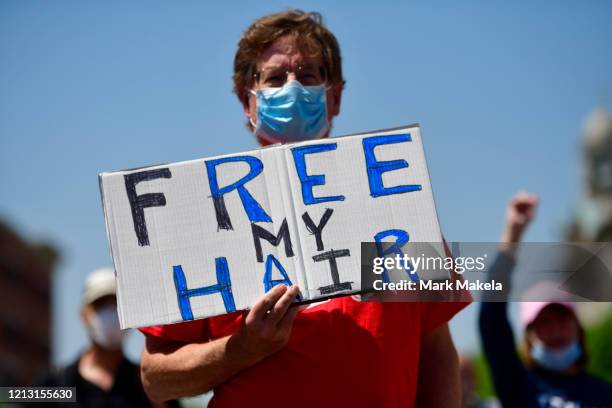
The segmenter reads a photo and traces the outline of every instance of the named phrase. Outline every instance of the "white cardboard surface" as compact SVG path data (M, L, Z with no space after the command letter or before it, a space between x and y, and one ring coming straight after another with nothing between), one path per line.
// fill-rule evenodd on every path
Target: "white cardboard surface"
M291 282L299 285L304 300L360 291L360 243L373 241L377 232L393 229L408 231L411 242L442 242L419 127L414 125L403 128L266 148L249 152L137 169L100 174L100 185L109 241L117 275L119 316L122 328L174 323L183 321L175 277L176 265L182 269L188 289L217 285L216 259L224 258L228 268L235 310L248 309L265 293L264 278L269 255L273 255L284 269ZM237 189L224 194L223 199L233 229L219 229L206 161L248 155L262 162L263 171L243 185L273 222L253 222L276 236L285 218L294 256L287 256L283 240L276 246L261 238L263 263L257 260L251 222ZM405 160L409 165L382 173L383 189L406 185L421 185L420 190L372 197L363 140L396 135L409 135L409 140L379 145L373 149L376 162ZM139 243L125 176L162 169L171 176L142 181L135 184L136 200L147 194L163 194L165 205L145 206L142 211L149 244ZM343 200L306 204L303 197L302 184L294 158L294 149L335 144L334 150L304 154L307 176L324 175L326 184L312 187L313 197L344 196ZM220 292L184 298L194 320L226 313L227 309ZM242 160L216 165L218 188L235 183L249 173L250 166ZM346 255L336 258L339 283L345 283L343 288L325 294L321 288L334 284L329 260L316 262L313 258L331 250L342 251ZM323 250L317 248L315 237L307 228L302 217L306 211L316 225L328 208L333 211L322 231ZM282 277L277 267L271 267L272 279L279 281Z

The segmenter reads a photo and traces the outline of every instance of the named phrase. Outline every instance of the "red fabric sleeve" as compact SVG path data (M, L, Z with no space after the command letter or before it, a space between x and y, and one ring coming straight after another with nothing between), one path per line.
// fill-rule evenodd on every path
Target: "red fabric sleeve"
M202 319L179 323L160 326L154 326L139 328L140 331L146 335L168 340L179 341L190 343L208 341L210 337L208 333L208 319Z
M466 302L426 302L422 303L421 315L422 323L421 321L422 335L430 332L441 325L451 320L454 315L471 303L470 300Z
M423 333L427 333L444 323L450 321L454 315L474 301L471 293L467 290L461 290L453 289L453 290L442 292L444 300L439 301L423 302L421 311ZM451 272L450 280L455 286L457 281L464 281L463 277L457 273Z
M203 342L233 334L239 330L245 311L238 311L231 313L203 319L183 322L179 323L160 326L152 326L138 329L146 335L164 339L189 343Z
M427 333L447 322L451 320L453 316L472 302L473 298L468 290L457 290L445 291L442 299L446 300L439 301L425 302L421 303L421 325L423 333ZM450 279L455 285L457 281L463 281L463 276L455 272L451 272ZM452 253L445 239L444 245L446 256L452 257Z

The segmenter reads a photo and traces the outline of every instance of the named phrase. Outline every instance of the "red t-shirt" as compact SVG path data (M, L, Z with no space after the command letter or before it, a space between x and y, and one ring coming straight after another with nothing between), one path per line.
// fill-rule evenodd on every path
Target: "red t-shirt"
M315 304L297 314L287 346L215 388L209 407L267 407L271 406L304 407L322 406L349 407L409 407L415 405L421 336L449 320L470 302L452 303L447 302L429 303L406 302L398 303L363 302L349 296ZM188 342L203 342L235 333L240 326L243 312L236 313L171 325L150 327L141 329L146 335Z

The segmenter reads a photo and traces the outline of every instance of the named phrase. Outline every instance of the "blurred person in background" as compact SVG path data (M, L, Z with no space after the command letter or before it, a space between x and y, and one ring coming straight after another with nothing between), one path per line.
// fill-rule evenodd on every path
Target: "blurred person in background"
M521 302L520 317L524 332L523 342L526 359L524 364L519 357L507 313L507 302L482 302L479 319L479 325L483 348L490 367L496 392L503 407L573 408L578 407L612 407L612 386L586 373L585 368L587 360L584 329L575 312L575 304L569 300L569 295L557 289L558 285L545 281L534 286L526 292L538 291L543 302ZM499 255L489 270L489 277L509 283L514 266L517 247L527 227L533 219L538 203L538 197L527 193L519 193L510 202L507 208L505 226L502 236ZM510 288L504 288L507 294Z
M152 406L179 407L177 401L170 401L164 404L153 404L145 394L140 377L139 367L128 360L124 355L122 349L123 340L126 332L121 330L117 313L115 271L110 268L102 268L94 271L87 277L82 296L81 319L89 337L90 345L72 364L49 373L38 386L51 387L76 387L76 403L55 403L56 406L83 407L147 407ZM44 406L53 406L54 403L45 403Z

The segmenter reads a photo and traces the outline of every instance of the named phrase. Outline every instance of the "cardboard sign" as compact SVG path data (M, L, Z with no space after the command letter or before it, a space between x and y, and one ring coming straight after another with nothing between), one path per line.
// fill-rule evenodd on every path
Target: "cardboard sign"
M251 307L265 293L277 284L298 284L301 291L299 300L303 302L360 292L360 242L384 242L386 250L397 251L413 242L438 242L442 240L418 125L406 127L288 145L277 145L249 152L102 174L99 178L108 235L118 283L118 311L122 328L166 324L213 316Z

